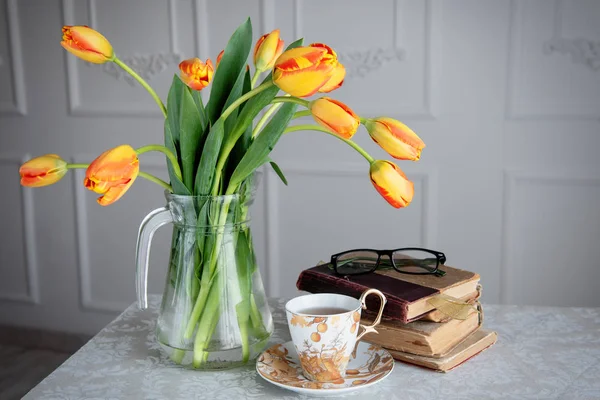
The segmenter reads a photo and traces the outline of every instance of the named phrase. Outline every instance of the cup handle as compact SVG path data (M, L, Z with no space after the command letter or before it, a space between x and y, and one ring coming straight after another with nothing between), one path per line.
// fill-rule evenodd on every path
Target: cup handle
M355 358L358 345L359 342L364 335L371 332L378 333L375 328L381 321L382 316L384 308L386 304L387 300L383 293L376 289L369 289L363 292L359 300L362 305L362 309L367 309L366 302L366 297L371 294L374 294L380 297L381 301L380 309L376 318L372 325L367 325L359 324L364 330L356 337L356 344L353 352L352 353L352 357Z

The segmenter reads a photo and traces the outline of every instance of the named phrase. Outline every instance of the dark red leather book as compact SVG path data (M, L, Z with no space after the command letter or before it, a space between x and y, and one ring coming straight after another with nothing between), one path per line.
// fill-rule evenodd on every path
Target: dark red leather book
M370 288L374 288L383 292L387 299L384 316L406 323L416 320L435 309L427 300L442 293L455 298L461 298L477 292L477 286L480 278L478 274L447 266L441 267L447 274L442 277L431 275L417 275L403 274L393 270L378 270L373 273L350 276L339 276L326 264L322 264L303 271L298 278L296 286L300 290L312 293L337 293L359 298L364 291ZM367 301L367 309L374 312L379 309L380 301L377 296L368 296Z

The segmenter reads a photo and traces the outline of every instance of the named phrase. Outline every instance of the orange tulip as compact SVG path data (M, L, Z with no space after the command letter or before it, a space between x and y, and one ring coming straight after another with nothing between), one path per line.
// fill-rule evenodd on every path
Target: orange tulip
M309 103L309 108L315 121L326 128L344 139L350 139L356 132L360 123L359 117L345 104L336 100L327 97L323 97Z
M327 93L332 91L342 86L346 73L345 67L338 61L337 57L337 53L330 47L324 44L320 43L314 43L309 45L309 47L318 47L323 48L327 50L327 57L329 57L337 62L332 75L325 85L321 87L318 91L322 93Z
M19 172L21 179L21 185L29 187L39 187L51 185L59 181L67 172L67 162L57 155L55 154L49 154L29 160L20 167Z
M84 182L84 186L90 190L103 195L96 200L102 206L110 205L123 196L135 180L139 172L139 162L137 153L130 145L121 145L103 153L90 164L86 171L86 176Z
M372 139L394 158L402 160L411 160L415 161L420 159L421 152L425 145L418 135L408 127L399 121L386 117L378 117L380 118L366 120L365 125Z
M384 199L395 208L400 208L408 206L412 200L414 193L414 186L412 182L408 180L402 171L392 162L385 160L375 160L370 167L370 178L375 188Z
M180 75L182 80L186 85L195 90L201 90L209 84L212 79L214 72L212 61L207 58L206 64L197 58L193 58L182 61L179 65L181 74Z
M216 59L216 67L218 67L222 58L224 54L224 50L222 50L218 55Z
M305 97L313 95L330 80L332 76L338 60L333 58L328 53L326 49L321 47L299 47L285 51L275 62L273 77L273 82L282 90L294 96Z
M109 61L113 61L115 57L113 49L109 41L102 35L98 32L86 26L63 26L62 30L63 36L61 43L62 47L76 56L88 62L99 64L105 63Z
M283 51L284 41L280 39L280 29L276 29L269 33L264 35L259 38L255 46L254 53L254 63L257 71L263 72L274 67L275 62L282 53Z

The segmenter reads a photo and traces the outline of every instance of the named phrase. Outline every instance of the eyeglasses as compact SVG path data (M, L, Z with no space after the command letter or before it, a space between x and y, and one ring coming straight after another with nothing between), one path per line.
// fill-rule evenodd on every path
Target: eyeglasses
M444 253L432 250L420 248L401 248L392 250L356 249L339 253L331 256L330 264L334 270L338 275L358 275L373 272L378 268L385 269L393 268L400 273L419 275L433 274L437 276L443 276L447 273L439 269L439 265L443 265L446 261L446 257Z

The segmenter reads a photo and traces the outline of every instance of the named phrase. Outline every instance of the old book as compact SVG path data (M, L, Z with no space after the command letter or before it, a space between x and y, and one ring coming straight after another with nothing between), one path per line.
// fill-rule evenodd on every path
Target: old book
M389 350L392 355L396 360L420 366L442 372L446 372L458 366L493 345L497 340L497 336L496 332L481 329L474 333L444 357L440 358L434 358L397 351Z
M364 340L381 346L385 348L413 354L437 358L444 357L481 326L483 319L483 314L474 309L465 320L453 319L444 323L429 322L420 320L405 324L389 319L383 318L381 324L376 327L378 334L370 333L364 336ZM365 314L360 321L364 324L371 325L373 317Z
M424 275L413 275L400 273L394 270L378 270L373 273L359 275L339 276L326 264L322 264L303 271L297 281L296 288L312 293L339 293L359 298L362 293L369 288L375 288L383 292L387 298L387 302L384 312L384 316L406 323L416 320L436 308L427 301L440 293L459 299L475 292L480 278L479 274L447 266L441 268L446 272L446 276ZM375 296L368 296L367 301L368 310L379 310L380 299Z
M429 312L419 319L420 321L443 322L449 321L451 319L448 315L441 311L436 309ZM459 300L472 305L476 303L480 299L481 295L481 285L477 285L477 291L461 298Z

